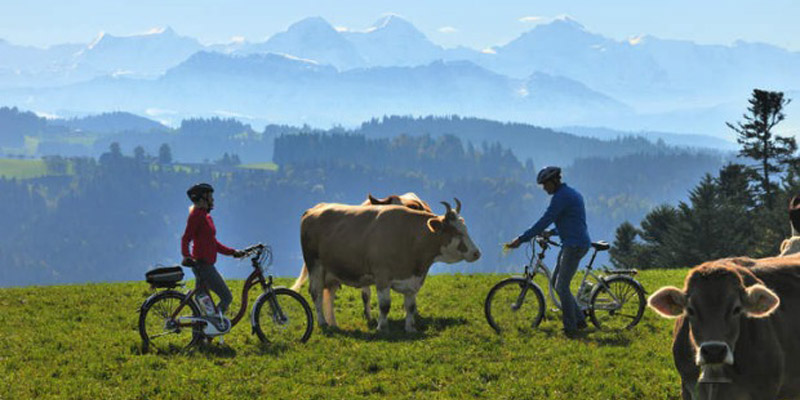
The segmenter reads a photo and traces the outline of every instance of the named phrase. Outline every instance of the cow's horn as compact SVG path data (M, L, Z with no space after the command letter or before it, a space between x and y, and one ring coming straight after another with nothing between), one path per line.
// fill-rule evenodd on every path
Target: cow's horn
M368 195L368 200L369 200L371 204L378 204L378 199L374 197L370 192Z
M446 208L446 214L450 214L452 210L452 208L450 204L444 201L442 201L441 204L443 204Z
M454 198L456 205L456 213L460 214L461 212L461 202L458 200L459 199L454 197Z

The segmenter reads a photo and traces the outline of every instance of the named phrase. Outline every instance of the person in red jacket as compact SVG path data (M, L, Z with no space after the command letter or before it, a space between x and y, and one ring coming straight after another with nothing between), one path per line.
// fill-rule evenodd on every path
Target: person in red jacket
M220 300L218 307L222 315L226 312L232 301L232 295L224 280L214 266L218 253L239 258L243 256L243 252L235 250L222 244L216 240L216 230L210 212L214 208L213 188L210 184L202 183L193 186L187 190L187 194L193 205L190 210L185 231L182 237L181 249L184 259L182 263L185 266L191 266L196 278L196 288L204 285L219 296ZM193 245L190 253L189 247L190 241Z

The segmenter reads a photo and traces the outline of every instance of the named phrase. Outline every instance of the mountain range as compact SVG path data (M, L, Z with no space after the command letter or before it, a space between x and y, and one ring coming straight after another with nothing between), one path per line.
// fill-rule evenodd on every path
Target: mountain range
M755 87L792 92L800 89L800 54L762 43L737 42L730 46L708 45L644 36L618 41L590 31L567 16L535 27L510 42L481 51L467 48L446 49L432 42L411 23L397 16L386 16L363 31L337 30L321 17L306 18L262 42L234 41L226 44L204 45L167 28L131 36L100 35L87 45L66 44L40 49L0 42L0 96L4 103L51 114L72 115L97 112L130 111L173 124L186 117L215 115L240 117L254 123L356 124L371 117L395 114L457 114L554 126L598 126L631 131L669 131L730 137L724 122L739 119L751 90ZM800 126L791 119L796 103L789 108L786 126Z

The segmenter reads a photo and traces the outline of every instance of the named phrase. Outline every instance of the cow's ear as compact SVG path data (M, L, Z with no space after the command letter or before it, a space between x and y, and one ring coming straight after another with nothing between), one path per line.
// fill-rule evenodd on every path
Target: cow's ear
M443 223L442 219L438 218L432 218L428 219L427 223L428 229L432 232L436 233L440 232L443 228L444 223Z
M660 289L648 298L648 305L657 313L663 317L668 318L675 318L683 314L686 306L686 296L684 292L677 288L671 286L667 286Z
M760 284L756 284L746 288L746 296L744 306L748 317L755 318L761 318L766 317L773 313L780 305L780 299L773 291Z

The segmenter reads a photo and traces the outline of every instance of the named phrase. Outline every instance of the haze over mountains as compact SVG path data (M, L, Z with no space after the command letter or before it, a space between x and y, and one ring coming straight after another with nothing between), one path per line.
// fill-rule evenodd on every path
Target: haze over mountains
M58 45L43 50L0 42L0 100L7 105L63 116L115 111L126 111L148 116L173 125L190 116L234 116L255 124L279 123L327 126L334 124L355 125L376 116L397 114L404 115L454 114L531 123L546 126L600 126L614 129L691 133L730 137L724 122L739 119L753 87L785 91L790 98L800 87L800 54L766 44L737 42L731 46L707 45L643 36L620 42L589 31L573 19L563 18L539 25L510 42L482 50L465 48L447 49L432 42L408 21L396 16L386 16L364 31L338 31L322 18L306 18L262 42L234 41L226 44L204 45L167 28L136 36L101 35L87 45ZM793 116L798 108L795 102L787 111L786 130L800 125Z

